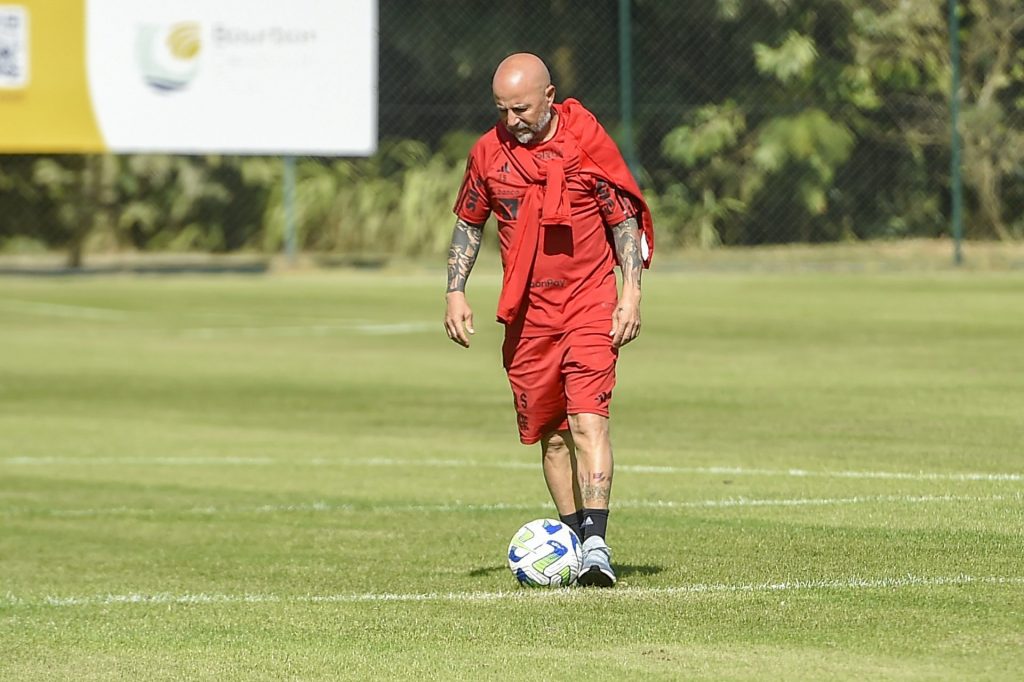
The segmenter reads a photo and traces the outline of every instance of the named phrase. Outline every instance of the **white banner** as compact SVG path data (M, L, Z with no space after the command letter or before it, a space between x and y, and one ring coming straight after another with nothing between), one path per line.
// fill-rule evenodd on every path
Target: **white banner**
M88 87L99 133L107 148L115 152L146 152L329 155L369 155L377 148L377 0L89 0L85 12Z
M19 0L0 2L0 152L164 152L186 154L270 154L330 156L367 156L377 147L377 0Z

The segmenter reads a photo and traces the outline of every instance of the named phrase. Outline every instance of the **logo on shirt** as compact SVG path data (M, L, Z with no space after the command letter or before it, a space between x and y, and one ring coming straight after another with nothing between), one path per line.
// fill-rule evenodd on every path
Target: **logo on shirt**
M535 280L529 283L530 288L561 288L566 286L567 281L563 279L549 279Z
M501 216L505 221L513 221L517 220L520 201L518 197L512 198L497 198L497 206L500 208Z
M466 188L465 203L466 208L470 211L475 211L477 208L481 200L481 191L485 186L481 180L477 179L473 179Z
M595 192L601 206L602 211L606 216L611 214L615 207L610 185L602 179L598 178L595 183Z

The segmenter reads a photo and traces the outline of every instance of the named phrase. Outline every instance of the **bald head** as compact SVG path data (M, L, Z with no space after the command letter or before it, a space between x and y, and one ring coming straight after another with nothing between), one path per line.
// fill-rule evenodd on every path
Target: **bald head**
M535 55L528 53L516 53L506 58L500 63L495 72L492 83L492 87L495 93L524 88L535 88L543 90L551 84L549 71L543 61Z
M551 83L550 74L544 62L538 56L528 53L516 53L504 59L497 68L492 81L492 88L495 104L506 127L522 144L529 144L544 141L552 135L552 105L556 88Z

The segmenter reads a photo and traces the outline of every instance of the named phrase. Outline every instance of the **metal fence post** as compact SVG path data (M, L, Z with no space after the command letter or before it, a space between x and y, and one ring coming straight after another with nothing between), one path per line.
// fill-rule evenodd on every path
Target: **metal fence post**
M294 265L296 260L297 242L294 201L295 187L295 156L284 156L283 191L284 215L284 239L286 256L289 264Z

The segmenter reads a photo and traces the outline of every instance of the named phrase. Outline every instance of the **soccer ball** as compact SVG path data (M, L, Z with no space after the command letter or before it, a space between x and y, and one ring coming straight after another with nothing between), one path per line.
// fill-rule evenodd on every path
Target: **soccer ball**
M567 586L573 583L581 570L582 552L580 542L571 528L560 521L549 519L538 519L525 524L514 535L508 548L508 563L510 570L521 585L531 587L550 587Z

